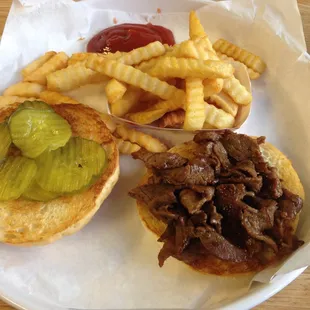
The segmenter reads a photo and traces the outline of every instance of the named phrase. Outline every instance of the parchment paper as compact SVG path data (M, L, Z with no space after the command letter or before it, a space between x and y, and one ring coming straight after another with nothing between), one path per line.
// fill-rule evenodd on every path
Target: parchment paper
M143 23L150 22L168 27L174 32L177 42L188 37L188 11L196 8L211 40L223 37L258 54L266 61L268 68L261 79L252 83L254 98L252 112L249 118L239 131L252 135L266 135L269 141L286 153L293 162L308 193L310 185L310 167L308 163L310 156L309 118L310 102L309 96L310 58L306 51L301 22L296 1L237 0L216 2L175 0L163 1L114 0L60 1L47 1L23 0L21 4L14 1L4 32L0 48L0 91L19 80L19 70L32 60L48 50L64 51L68 53L83 51L89 39L100 30L112 25L115 17L118 23L130 22ZM81 308L135 309L140 308L219 308L222 301L246 293L253 276L232 277L228 278L200 275L173 259L169 259L163 268L157 267L157 254L160 247L155 237L144 229L137 214L134 201L127 197L127 191L136 184L144 172L142 165L124 156L121 160L121 177L113 192L91 222L80 232L48 246L32 248L18 248L0 244L0 287L13 286L19 290L59 306ZM306 266L310 263L309 251L310 209L306 203L301 215L298 236L306 241L306 245L288 259L283 266L268 270L255 278L266 283L275 276ZM102 110L104 106L102 98L84 94L80 100ZM156 13L158 7L162 10L161 14Z

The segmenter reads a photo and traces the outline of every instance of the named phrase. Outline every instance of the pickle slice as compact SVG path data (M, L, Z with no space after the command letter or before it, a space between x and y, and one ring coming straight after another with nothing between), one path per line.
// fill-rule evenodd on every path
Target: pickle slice
M41 154L46 150L54 150L65 145L71 136L71 128L67 121L57 114L45 109L39 110L26 108L28 109L17 110L12 116L9 121L9 127L13 143L22 151L23 155L31 158L35 158Z
M8 126L6 123L0 123L0 161L4 158L5 158L7 154L12 141L11 142L11 138Z
M76 137L77 138L71 138L67 144L63 147L50 152L45 152L36 159L38 167L38 172L36 176L36 180L44 190L65 194L75 192L87 187L92 183L94 179L93 177L101 174L106 165L106 157L105 150L98 144L96 142Z
M34 101L26 101L21 104L18 106L18 110L25 109L25 108L32 109L41 110L45 110L54 111L51 107L51 106L44 102L42 101L36 100Z
M19 156L14 157L9 157L4 161L0 165L0 200L11 200L19 198L24 191L28 188L32 181L33 181L37 171L37 167L35 161L31 159L25 157Z
M24 198L37 201L43 201L43 202L52 200L60 196L58 193L55 193L44 190L41 186L40 187L36 181L34 181L26 190L22 195Z

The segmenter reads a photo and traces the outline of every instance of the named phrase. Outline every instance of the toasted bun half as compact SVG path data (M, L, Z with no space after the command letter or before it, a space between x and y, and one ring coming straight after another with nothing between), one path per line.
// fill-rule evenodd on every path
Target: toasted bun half
M0 241L5 243L17 245L39 245L51 243L64 236L72 234L78 231L86 225L90 220L110 193L118 179L119 175L119 156L117 147L111 134L100 117L97 112L90 108L80 104L75 105L71 104L61 104L52 106L56 113L66 119L71 126L73 136L77 136L94 141L102 145L106 152L108 160L108 165L104 172L94 185L87 190L78 194L72 196L62 197L46 202L36 202L22 199L6 202L0 202ZM2 122L11 115L18 106L18 104L0 108L0 122Z
M229 275L241 273L248 273L262 269L254 262L247 262L237 263L221 260L211 255L187 255L183 262L184 262L197 271L204 273L208 273L222 275ZM278 177L282 180L283 187L300 196L304 201L305 197L304 190L299 178L289 159L279 150L269 143L260 144L261 151L266 162L268 162L270 166L277 168ZM140 217L146 227L159 237L166 230L166 224L154 217L147 206L139 201L137 201L137 205ZM193 159L195 151L198 145L195 142L192 141L176 146L169 150L170 152L177 153L186 158ZM293 224L291 225L295 232L298 224L299 214ZM146 180L150 175L145 176L145 182Z

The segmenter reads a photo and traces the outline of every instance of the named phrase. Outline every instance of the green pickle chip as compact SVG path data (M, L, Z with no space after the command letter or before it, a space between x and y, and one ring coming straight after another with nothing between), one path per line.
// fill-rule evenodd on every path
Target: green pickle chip
M36 101L25 101L18 106L18 110L29 108L28 109L44 110L48 110L54 112L54 111L51 106L46 103L42 101L34 100Z
M45 152L36 159L38 167L38 172L36 176L37 183L46 191L64 194L72 193L88 187L93 183L94 177L99 176L103 171L106 166L106 154L104 149L96 142L76 137L70 139L68 143L63 147L53 151Z
M43 202L52 200L60 196L58 193L55 193L44 190L41 186L40 187L36 181L34 181L26 190L22 195L22 197L28 199L37 201L41 201Z
M65 145L71 137L71 128L67 121L57 114L47 109L24 108L16 111L11 117L9 121L9 127L13 143L21 150L24 156L31 158L35 158L47 150L54 150Z
M27 189L34 179L37 171L37 167L35 161L31 159L25 157L19 156L14 157L9 157L0 164L0 200L11 200L19 198L26 189Z
M0 161L6 157L8 151L12 141L11 142L11 138L9 130L7 123L0 123Z

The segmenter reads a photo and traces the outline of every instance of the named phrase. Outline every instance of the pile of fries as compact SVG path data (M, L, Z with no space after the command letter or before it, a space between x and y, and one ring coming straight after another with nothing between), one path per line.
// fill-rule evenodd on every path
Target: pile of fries
M161 127L176 128L192 131L203 129L212 129L233 128L239 107L252 103L252 95L240 82L234 75L234 69L231 63L237 61L245 65L251 79L258 79L267 66L259 57L223 39L218 40L212 45L195 12L191 11L189 18L189 39L173 46L168 46L157 41L127 53L120 52L103 54L87 53L76 53L70 57L63 52L48 52L28 65L21 71L22 81L7 88L0 98L0 106L23 101L40 99L49 104L69 103L78 104L76 100L63 94L84 85L105 82L105 92L109 105L111 114L139 124L150 124ZM128 154L143 147L151 151L157 152L166 150L166 146L156 139L139 131L129 128L124 125L116 127L110 115L102 115L109 128L115 134L117 143L122 153Z

